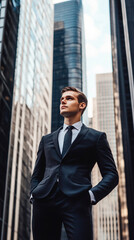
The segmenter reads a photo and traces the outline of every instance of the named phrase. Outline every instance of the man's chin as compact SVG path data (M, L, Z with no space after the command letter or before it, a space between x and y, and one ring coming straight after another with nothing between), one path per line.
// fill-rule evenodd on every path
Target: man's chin
M61 110L60 115L67 118L74 116L75 116L76 113L72 112L62 111Z
M60 115L64 117L69 117L70 115L70 113L68 112L62 111L61 110Z

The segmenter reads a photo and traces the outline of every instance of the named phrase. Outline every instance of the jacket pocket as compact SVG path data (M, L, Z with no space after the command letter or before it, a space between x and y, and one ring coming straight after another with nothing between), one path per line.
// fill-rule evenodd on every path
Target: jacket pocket
M39 184L37 186L44 184L44 182L48 179L50 175L46 176L45 175L45 179L44 177Z
M74 176L71 178L73 182L81 185L82 183L82 185L85 184L86 185L91 183L88 178L84 177L76 177Z

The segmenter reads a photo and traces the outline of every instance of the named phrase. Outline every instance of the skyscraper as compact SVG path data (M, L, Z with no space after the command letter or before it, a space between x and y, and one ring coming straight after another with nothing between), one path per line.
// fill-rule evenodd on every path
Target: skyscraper
M53 73L53 87L52 110L52 131L56 130L63 122L63 118L60 116L59 111L60 98L61 94L60 92L63 87L68 86L72 86L77 88L85 92L86 90L86 84L85 61L84 37L83 19L83 15L82 0L72 0L56 4L55 3L54 12L54 50Z
M96 129L101 131L106 132L107 136L113 155L115 161L117 164L116 149L115 130L114 111L113 88L113 82L112 73L107 73L103 74L96 74L96 101L94 98L94 106L93 125ZM116 187L110 194L99 203L93 207L93 210L94 240L120 240L119 221L119 215L118 196L118 192ZM93 170L92 179L93 185L97 184L101 179L99 170L97 166Z
M13 97L14 79L14 74L16 57L17 39L18 32L19 12L19 0L17 5L10 0L7 1L3 0L0 3L0 235L1 237L2 219L4 203L5 189L7 167L7 163L9 143L10 126L11 120L12 101Z
M52 76L53 42L53 2L45 0L33 0L29 1L21 1L20 12L18 36L17 47L17 57L16 62L13 101L10 135L8 157L8 165L6 179L4 206L2 232L2 239L10 239L17 240L15 239L30 240L31 228L30 224L31 220L31 209L29 201L30 179L31 173L35 162L38 145L42 135L44 135L51 131L51 110L52 88Z
M134 160L133 162L134 156L134 43L133 45L134 39L133 23L134 21L134 1L128 0L110 0L111 18L112 49L113 65L114 94L115 108L116 135L117 149L117 159L119 167L119 174L120 178L119 187L120 214L121 224L121 235L123 240L128 239L132 240L134 236L134 184L130 184L134 182Z

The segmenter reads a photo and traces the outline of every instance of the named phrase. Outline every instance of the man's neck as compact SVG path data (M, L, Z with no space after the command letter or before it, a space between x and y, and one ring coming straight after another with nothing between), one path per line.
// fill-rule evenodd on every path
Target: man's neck
M78 122L82 120L80 118L76 119L72 118L64 118L64 123L67 125L72 125L77 122Z

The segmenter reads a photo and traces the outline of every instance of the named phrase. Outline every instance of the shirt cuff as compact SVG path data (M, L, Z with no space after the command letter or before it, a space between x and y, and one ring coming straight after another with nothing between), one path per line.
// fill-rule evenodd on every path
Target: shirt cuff
M94 195L92 191L90 189L89 192L92 205L93 204L97 203L96 202L95 196Z
M31 193L30 199L30 203L33 204L33 195Z

